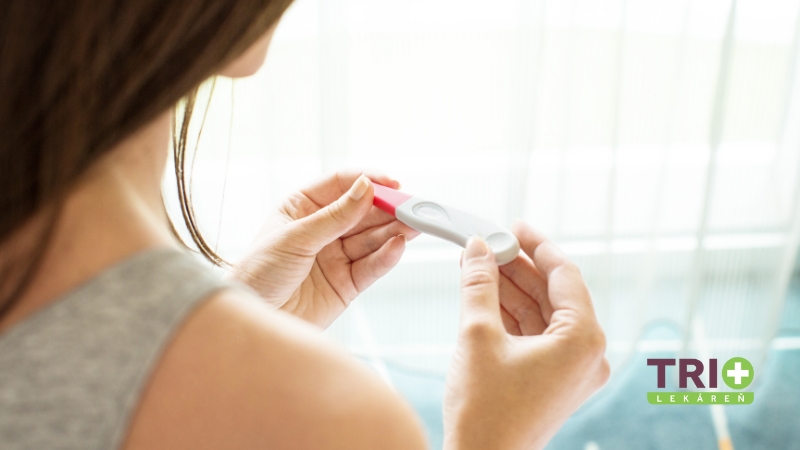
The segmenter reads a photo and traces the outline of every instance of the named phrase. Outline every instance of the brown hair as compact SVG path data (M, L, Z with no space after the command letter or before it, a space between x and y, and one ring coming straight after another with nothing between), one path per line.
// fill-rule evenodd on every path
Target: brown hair
M174 129L176 162L185 154L186 134L197 87L262 36L281 16L292 0L59 0L52 2L5 0L0 3L0 244L6 245L15 233L28 223L38 227L38 239L24 250L25 259L16 254L0 268L0 316L9 310L29 282L52 234L62 201L69 188L91 164L126 137L189 94L182 123ZM184 218L199 249L217 263L219 259L198 233L188 196L180 195ZM183 168L176 163L180 191L185 186ZM46 212L43 222L29 222L40 211Z

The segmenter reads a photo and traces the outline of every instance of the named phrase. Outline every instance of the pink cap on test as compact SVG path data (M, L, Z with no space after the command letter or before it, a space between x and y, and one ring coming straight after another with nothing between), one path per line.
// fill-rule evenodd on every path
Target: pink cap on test
M396 208L412 197L412 196L391 188L379 184L373 183L374 191L374 195L373 204L380 209L394 216Z

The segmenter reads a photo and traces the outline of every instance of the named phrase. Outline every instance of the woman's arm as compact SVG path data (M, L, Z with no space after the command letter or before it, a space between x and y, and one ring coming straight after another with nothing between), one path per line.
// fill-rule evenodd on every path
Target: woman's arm
M225 291L208 300L186 321L169 346L150 380L134 418L124 449L280 448L303 449L424 449L426 445L421 426L410 407L363 364L324 340L313 327L285 313L272 311L259 299L234 291Z

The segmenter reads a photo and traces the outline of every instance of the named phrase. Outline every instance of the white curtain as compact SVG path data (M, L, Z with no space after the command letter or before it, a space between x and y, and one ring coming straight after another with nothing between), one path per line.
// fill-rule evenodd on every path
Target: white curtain
M297 0L281 21L264 68L249 80L217 80L194 164L193 195L202 228L223 255L234 258L248 245L268 212L284 195L323 173L345 166L374 167L398 178L407 192L457 206L507 226L515 216L524 218L554 238L581 266L609 341L608 355L615 367L626 360L649 324L670 323L679 334L664 344L701 357L745 356L759 368L776 328L798 244L798 169L800 165L800 73L797 69L799 0L576 0L572 1L504 0L485 2L458 0ZM366 291L327 334L380 367L386 362L443 374L456 337L459 296L459 247L425 236L412 242L398 267ZM205 86L195 122L199 124L210 87ZM173 178L164 180L168 198L174 197Z

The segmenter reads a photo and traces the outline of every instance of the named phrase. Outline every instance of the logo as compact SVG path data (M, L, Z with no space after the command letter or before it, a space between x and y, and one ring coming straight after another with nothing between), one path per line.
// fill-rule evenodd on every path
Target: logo
M743 389L750 385L753 379L754 370L750 362L744 358L739 357L735 357L726 362L722 369L722 378L726 385L733 389Z
M648 402L655 405L674 404L723 404L727 405L750 404L754 401L754 393L741 391L750 385L754 377L754 370L752 365L747 359L740 357L730 358L719 371L717 358L708 360L707 387L701 378L706 368L701 360L686 358L677 360L678 372L678 388L683 389L688 389L690 379L698 391L689 392L685 391L675 392L656 391L647 393ZM676 359L647 359L647 365L657 367L657 389L666 389L666 378L667 366L676 366ZM722 381L727 387L736 391L723 392L717 390L720 372Z

